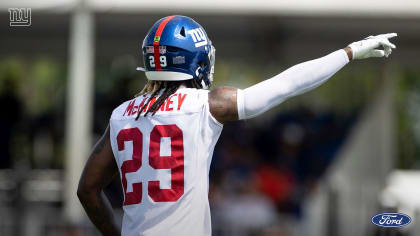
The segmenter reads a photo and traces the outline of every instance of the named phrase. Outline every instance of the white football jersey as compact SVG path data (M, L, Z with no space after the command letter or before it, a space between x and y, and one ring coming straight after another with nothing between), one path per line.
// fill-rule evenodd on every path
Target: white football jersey
M208 198L209 180L209 169L214 148L222 130L222 125L209 113L208 90L180 88L177 92L170 96L155 115L140 116L136 122L135 118L149 95L141 96L124 103L114 110L110 119L110 139L113 151L119 170L124 192L122 235L127 236L152 235L193 236L211 235L211 222Z

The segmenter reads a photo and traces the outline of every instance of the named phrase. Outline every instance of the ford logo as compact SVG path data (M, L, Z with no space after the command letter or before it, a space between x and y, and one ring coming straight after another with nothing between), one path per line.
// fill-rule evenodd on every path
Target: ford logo
M376 215L371 219L372 223L378 226L383 227L401 227L407 225L411 222L411 218L408 215L400 213L382 213Z

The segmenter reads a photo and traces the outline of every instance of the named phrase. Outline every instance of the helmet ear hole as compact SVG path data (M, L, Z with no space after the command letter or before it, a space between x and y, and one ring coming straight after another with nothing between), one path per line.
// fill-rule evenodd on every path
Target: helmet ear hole
M181 35L184 37L186 37L185 33L185 29L186 28L182 27L180 32L180 36Z

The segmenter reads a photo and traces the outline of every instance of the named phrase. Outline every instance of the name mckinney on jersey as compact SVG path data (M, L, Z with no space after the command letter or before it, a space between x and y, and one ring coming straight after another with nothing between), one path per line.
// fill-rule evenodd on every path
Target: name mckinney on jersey
M182 106L187 95L188 94L176 93L166 99L164 103L162 105L160 109L160 111L173 111L174 109L179 110L180 110ZM144 97L140 104L136 105L136 101L141 99L134 99L128 104L124 113L123 116L130 116L138 113L139 110L143 107L145 102L147 101L149 97ZM145 112L150 109L154 102L156 102L156 97L152 98L147 107L144 108L143 112Z

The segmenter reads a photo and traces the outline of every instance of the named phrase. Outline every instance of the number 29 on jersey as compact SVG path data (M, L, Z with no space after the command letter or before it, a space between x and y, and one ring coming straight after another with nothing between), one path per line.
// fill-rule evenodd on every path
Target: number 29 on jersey
M154 169L171 169L171 189L161 189L159 180L148 181L147 183L148 196L155 202L176 202L184 193L184 155L183 132L176 124L170 125L158 125L154 126L150 134L147 138L149 139L149 163L144 163L143 162L143 134L138 127L133 128L123 129L118 132L117 138L118 151L122 151L126 149L125 143L131 141L133 145L131 160L125 160L121 166L121 177L124 193L124 206L142 203L142 192L143 182L134 182L132 185L133 192L127 192L127 181L126 174L134 172L141 171L141 167L145 164L147 164ZM171 139L171 152L170 156L161 156L160 147L161 149L161 139L166 137Z

